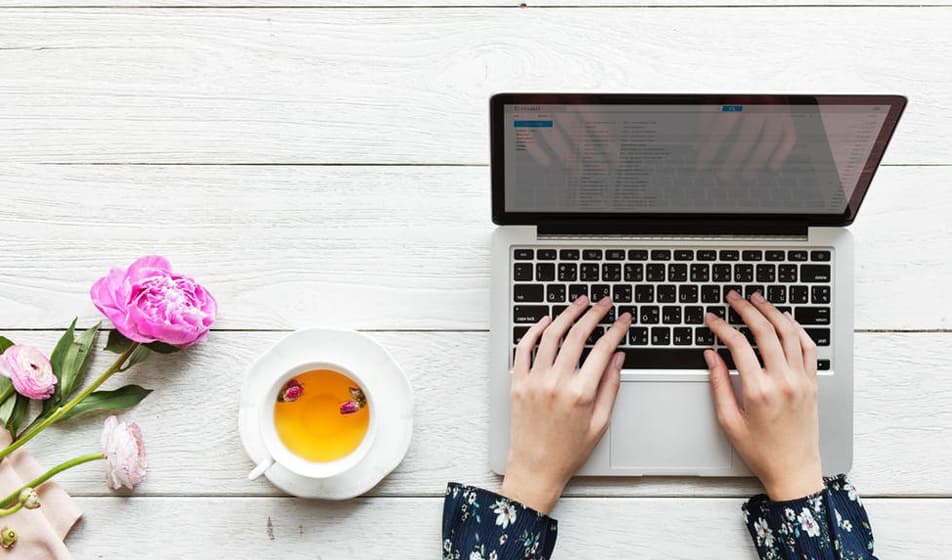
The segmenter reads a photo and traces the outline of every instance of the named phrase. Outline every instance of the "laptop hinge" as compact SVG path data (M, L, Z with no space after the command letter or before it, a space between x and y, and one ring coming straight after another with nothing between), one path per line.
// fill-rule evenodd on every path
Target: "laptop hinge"
M538 235L593 235L704 236L759 236L806 237L808 232L808 222L799 220L766 219L732 220L702 219L692 220L652 220L648 219L624 220L575 220L545 221L537 224Z

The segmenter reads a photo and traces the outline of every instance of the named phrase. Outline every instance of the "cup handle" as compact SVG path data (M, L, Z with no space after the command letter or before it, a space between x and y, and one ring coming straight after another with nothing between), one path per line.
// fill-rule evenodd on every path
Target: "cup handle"
M254 469L248 474L248 480L254 480L258 478L274 464L274 459L270 456L260 463L256 465Z

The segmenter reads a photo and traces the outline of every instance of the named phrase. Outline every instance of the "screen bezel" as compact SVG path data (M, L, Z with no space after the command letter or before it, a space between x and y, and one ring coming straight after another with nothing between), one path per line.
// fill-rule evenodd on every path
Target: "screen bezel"
M907 98L901 95L825 94L642 94L542 93L499 93L490 97L490 135L492 202L492 221L498 225L536 225L549 222L571 223L618 222L650 219L654 222L672 223L687 220L704 220L709 222L772 221L805 224L811 226L844 226L852 223L866 194L907 102ZM510 104L556 104L607 105L630 104L656 105L741 105L778 103L796 105L838 104L843 105L889 105L889 110L845 211L841 214L714 213L681 213L525 212L510 212L505 210L505 185L504 106Z

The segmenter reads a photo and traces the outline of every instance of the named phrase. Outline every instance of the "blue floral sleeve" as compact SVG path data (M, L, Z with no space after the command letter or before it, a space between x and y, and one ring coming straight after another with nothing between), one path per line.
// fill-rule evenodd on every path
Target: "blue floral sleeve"
M447 560L549 560L555 544L557 533L557 521L533 509L489 491L456 483L449 483L446 490L443 518L443 546L442 559Z
M779 502L770 501L766 495L755 496L742 507L748 529L761 559L768 560L876 560L873 551L873 537L867 514L853 486L844 475L825 479L825 488L816 494L795 500Z

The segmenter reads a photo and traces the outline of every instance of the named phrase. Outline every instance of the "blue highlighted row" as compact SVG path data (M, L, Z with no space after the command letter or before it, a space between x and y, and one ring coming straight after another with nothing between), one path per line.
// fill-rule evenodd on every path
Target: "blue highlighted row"
M517 128L549 128L553 127L553 120L515 120L513 125Z
M725 105L721 107L722 112L739 112L743 110L743 106L741 105Z

